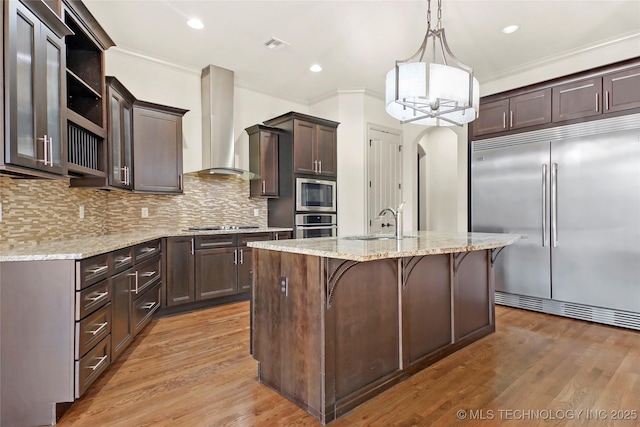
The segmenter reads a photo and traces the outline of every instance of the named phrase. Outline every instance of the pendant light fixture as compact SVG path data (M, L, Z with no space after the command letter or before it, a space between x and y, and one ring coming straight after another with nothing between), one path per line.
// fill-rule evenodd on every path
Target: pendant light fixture
M435 28L431 27L431 0L428 0L427 25L427 32L421 46L414 55L404 60L397 60L395 67L386 74L386 112L403 123L412 123L431 126L461 126L477 118L479 101L479 84L473 73L473 69L459 61L452 53L447 43L444 29L441 22L441 4L442 0L438 0L437 21Z

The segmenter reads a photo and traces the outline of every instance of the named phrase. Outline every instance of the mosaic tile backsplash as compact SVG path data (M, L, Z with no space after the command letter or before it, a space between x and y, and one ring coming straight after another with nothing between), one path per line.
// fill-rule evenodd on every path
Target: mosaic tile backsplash
M2 220L0 224L0 242L9 244L34 243L65 238L81 238L119 232L131 232L158 228L169 229L173 228L180 229L193 226L230 225L267 225L267 200L249 198L249 182L232 176L184 174L184 195L154 195L87 189L69 188L69 180L50 180L14 179L0 176L0 201L2 205ZM141 218L142 208L148 208L148 218ZM84 206L84 219L79 218L80 206ZM256 208L260 216L253 216Z

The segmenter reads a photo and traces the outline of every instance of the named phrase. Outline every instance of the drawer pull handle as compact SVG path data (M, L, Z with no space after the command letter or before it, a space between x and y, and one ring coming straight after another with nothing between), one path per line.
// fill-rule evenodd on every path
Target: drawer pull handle
M131 256L126 256L128 257L121 257L116 259L116 262L119 264L121 264L129 262L132 258Z
M107 270L108 268L108 266L104 265L106 266L103 266L91 269L87 269L88 272L95 275L96 274L100 273Z
M93 303L94 303L106 297L109 293L107 290L106 292L98 293L94 296L87 296L85 299Z
M225 241L223 242L200 243L200 247L206 247L225 246L232 246L233 244L232 242Z
M156 273L155 269L154 271L147 272L143 273L140 274L141 277L151 277L155 275Z
M103 355L105 356L100 357L98 363L92 366L87 366L86 369L89 369L93 371L97 370L107 359L108 357L108 355Z
M155 302L148 302L150 303L143 304L141 307L142 309L149 310L153 308L156 304Z
M135 276L135 289L134 291L137 296L139 289L139 273L140 272L136 271L133 273L129 273L129 276Z
M140 250L141 252L146 254L152 252L153 252L157 249L154 247L145 247Z
M108 324L108 322L104 322L104 323L99 324L98 328L92 331L88 330L85 332L94 336L101 332L101 331L105 329Z

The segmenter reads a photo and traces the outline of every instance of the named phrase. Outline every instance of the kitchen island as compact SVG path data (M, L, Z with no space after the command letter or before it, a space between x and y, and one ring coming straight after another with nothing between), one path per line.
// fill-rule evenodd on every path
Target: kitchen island
M492 264L503 248L517 241L524 236L508 234L420 232L400 240L370 236L253 242L254 269L251 316L253 357L259 362L258 379L326 424L399 382L452 353L495 331Z

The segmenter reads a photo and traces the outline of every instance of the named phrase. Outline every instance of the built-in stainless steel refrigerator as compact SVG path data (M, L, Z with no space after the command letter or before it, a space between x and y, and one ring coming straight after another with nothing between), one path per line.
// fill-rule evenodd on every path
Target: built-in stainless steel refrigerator
M498 257L494 268L496 279L496 301L504 304L640 329L640 114L636 114L501 137L471 141L471 229L475 231L521 233L529 237L503 251Z

